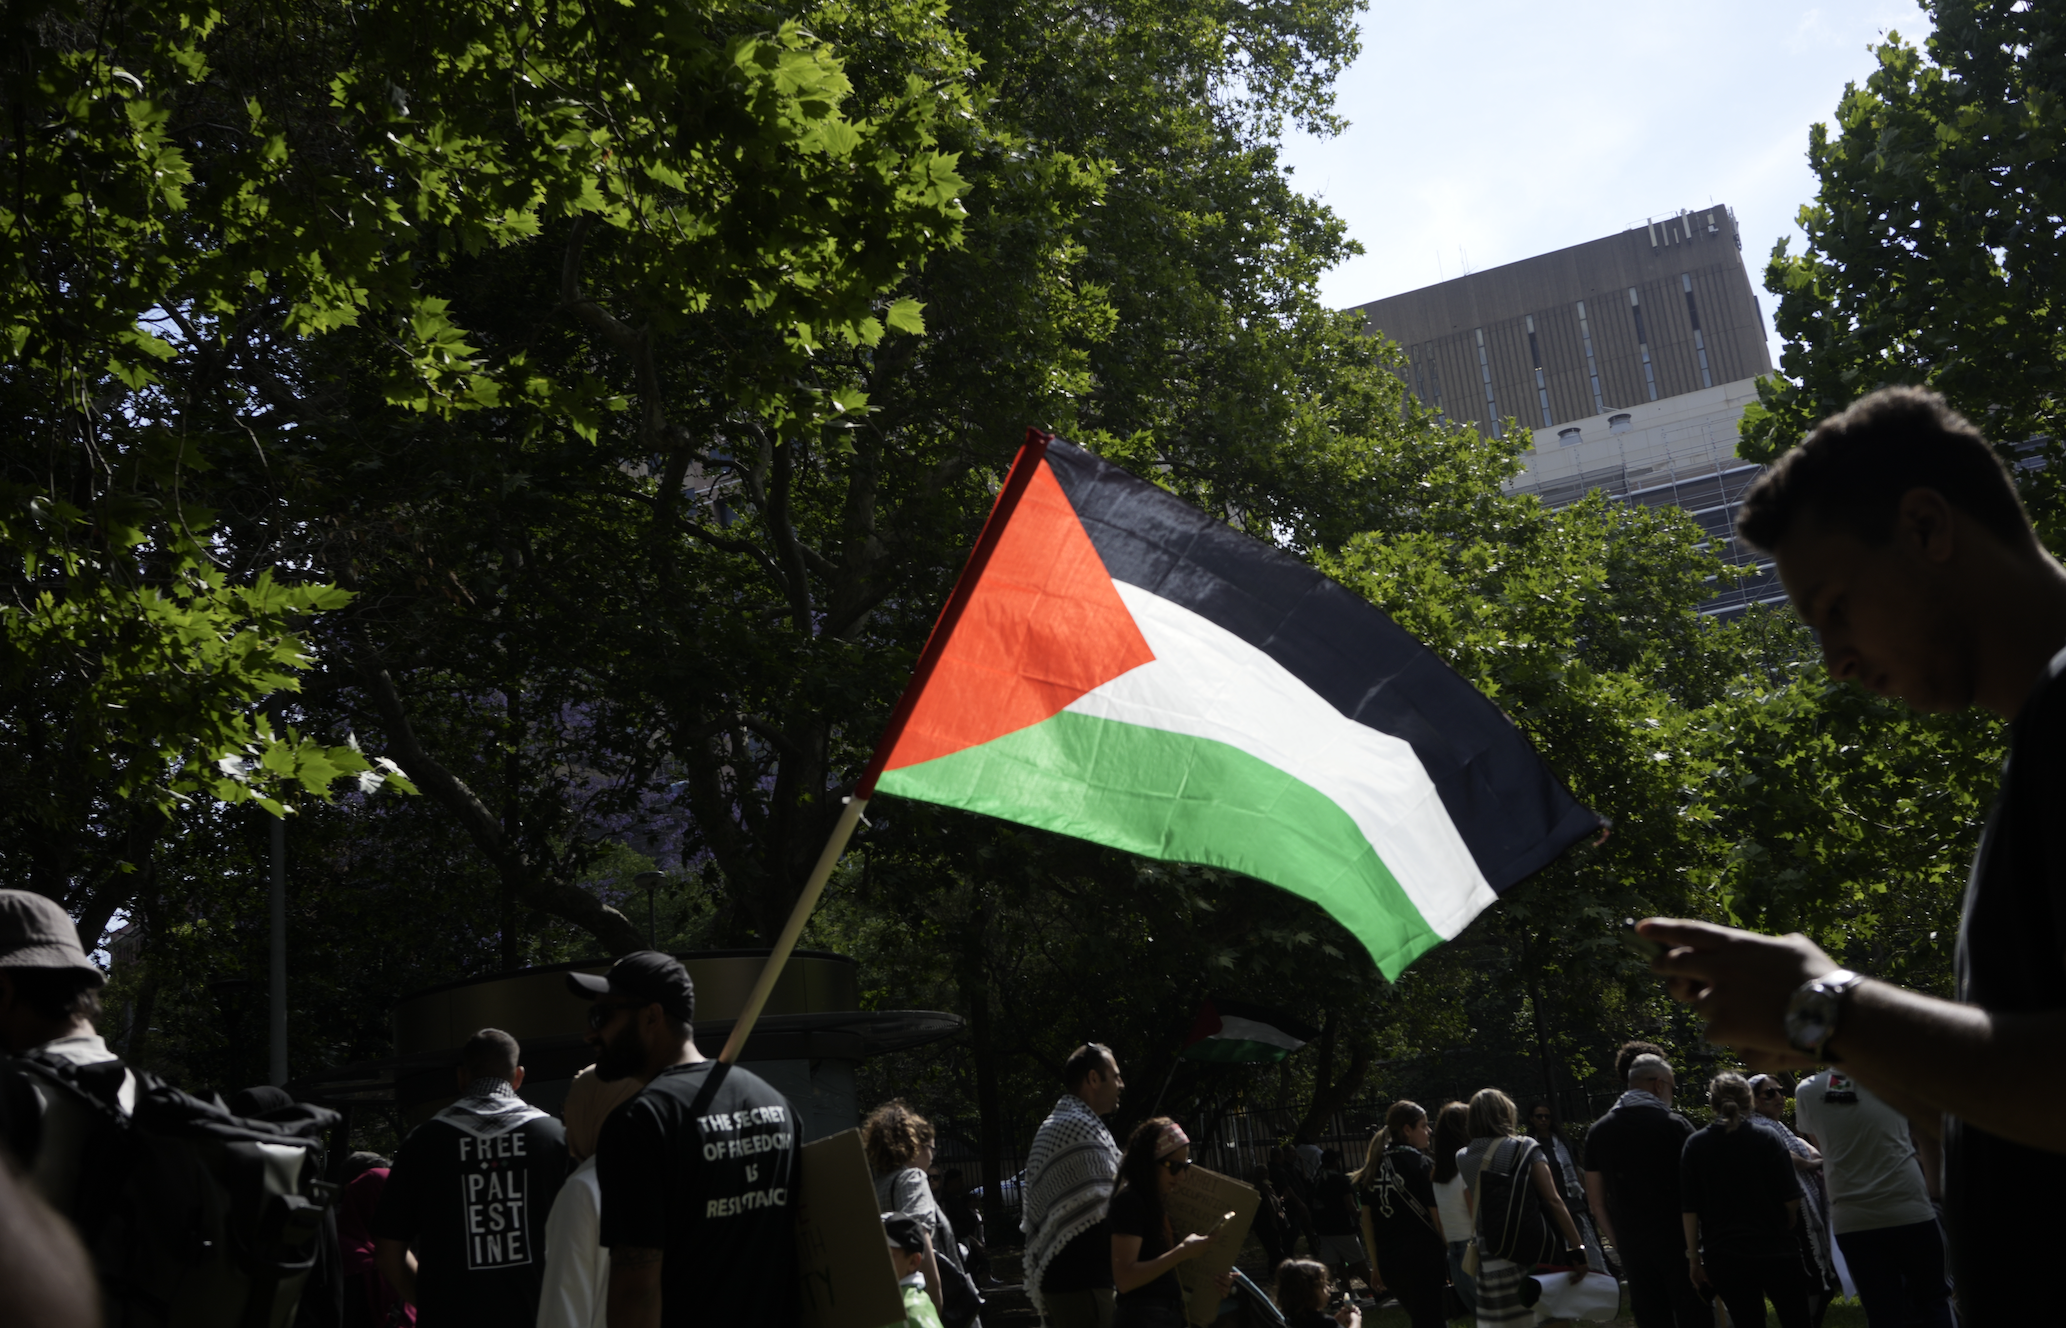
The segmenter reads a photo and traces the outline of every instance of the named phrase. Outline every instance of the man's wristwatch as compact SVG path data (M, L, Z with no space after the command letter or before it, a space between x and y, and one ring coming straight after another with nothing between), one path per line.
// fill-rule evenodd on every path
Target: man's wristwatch
M1827 1054L1824 1047L1837 1033L1841 1010L1851 991L1864 980L1861 975L1848 970L1838 969L1801 985L1790 998L1785 1014L1784 1029L1788 1042L1796 1051L1833 1062L1838 1058Z

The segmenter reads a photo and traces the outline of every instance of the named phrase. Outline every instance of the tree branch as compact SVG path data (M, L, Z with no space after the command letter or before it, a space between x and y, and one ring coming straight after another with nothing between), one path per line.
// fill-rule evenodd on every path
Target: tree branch
M813 609L808 573L801 546L791 522L790 501L793 487L795 442L783 442L773 448L773 481L767 513L769 526L789 582L788 593L793 620L798 631L807 636L812 634L811 618Z
M615 955L645 949L648 941L623 914L577 886L542 873L511 846L499 820L471 788L427 752L411 724L394 681L362 629L351 632L358 668L387 731L393 757L417 787L448 810L501 873L519 880L518 901L586 929Z

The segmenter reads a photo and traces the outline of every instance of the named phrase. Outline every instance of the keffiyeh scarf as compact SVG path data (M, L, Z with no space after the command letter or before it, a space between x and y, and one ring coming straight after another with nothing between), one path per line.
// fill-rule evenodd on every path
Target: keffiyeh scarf
M1653 1107L1663 1110L1669 1110L1668 1105L1659 1097L1645 1090L1631 1089L1625 1092L1617 1099L1614 1110L1630 1107Z
M1046 1314L1040 1286L1049 1263L1064 1246L1103 1219L1117 1179L1120 1151L1102 1122L1079 1096L1065 1093L1034 1136L1024 1174L1024 1209L1021 1228L1026 1238L1024 1262L1025 1288L1037 1311Z
M495 1138L529 1121L548 1114L521 1100L509 1081L493 1076L486 1076L473 1080L460 1098L432 1118L480 1138Z

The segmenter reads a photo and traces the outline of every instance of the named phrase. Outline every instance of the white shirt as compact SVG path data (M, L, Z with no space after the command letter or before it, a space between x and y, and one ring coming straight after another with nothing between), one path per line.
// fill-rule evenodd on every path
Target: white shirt
M537 1328L604 1328L611 1253L599 1245L600 1194L593 1156L584 1159L568 1176L553 1203L546 1223L544 1271Z
M1935 1215L1904 1116L1837 1069L1827 1069L1800 1083L1795 1095L1796 1129L1813 1140L1824 1156L1833 1232L1838 1235L1932 1221Z
M1474 1228L1466 1207L1466 1185L1460 1172L1448 1181L1432 1183L1445 1241L1454 1242L1470 1239Z

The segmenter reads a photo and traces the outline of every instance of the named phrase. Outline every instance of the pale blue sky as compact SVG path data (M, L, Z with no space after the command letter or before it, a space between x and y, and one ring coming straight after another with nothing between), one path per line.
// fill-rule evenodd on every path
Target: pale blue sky
M1375 0L1362 19L1364 52L1339 85L1339 107L1351 126L1332 141L1293 136L1284 155L1298 187L1329 202L1368 251L1322 278L1323 298L1340 308L1459 276L1466 260L1474 272L1611 233L1648 217L1721 202L1736 208L1753 283L1761 286L1764 258L1782 233L1802 247L1794 216L1816 187L1804 158L1809 124L1832 117L1845 84L1871 73L1870 49L1890 27L1917 44L1928 34L1928 18L1912 0L1837 0L1807 8L1780 0L1740 0L1720 7L1669 0L1451 0L1438 4Z

